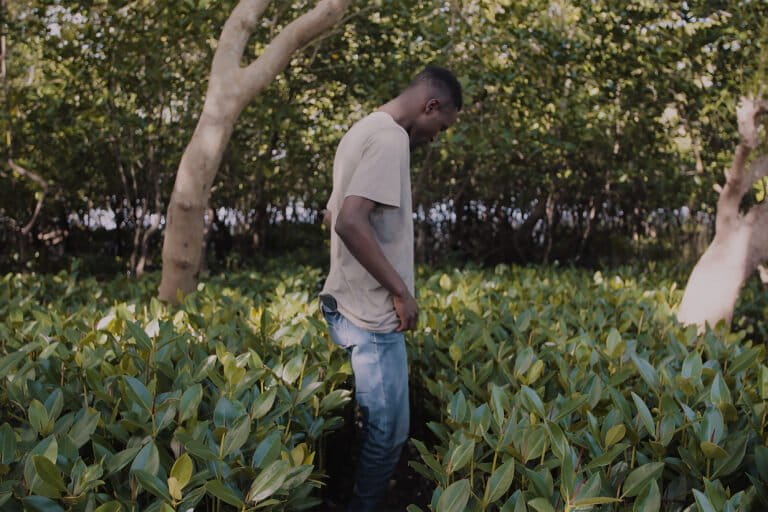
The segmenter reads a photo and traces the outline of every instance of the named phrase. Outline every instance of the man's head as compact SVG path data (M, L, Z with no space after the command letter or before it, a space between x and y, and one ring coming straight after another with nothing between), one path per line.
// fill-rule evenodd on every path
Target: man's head
M415 77L403 93L412 97L412 104L416 110L412 114L412 122L409 131L411 147L427 144L435 139L439 133L446 130L456 122L457 115L463 104L461 86L456 77L449 70L435 66L428 66Z

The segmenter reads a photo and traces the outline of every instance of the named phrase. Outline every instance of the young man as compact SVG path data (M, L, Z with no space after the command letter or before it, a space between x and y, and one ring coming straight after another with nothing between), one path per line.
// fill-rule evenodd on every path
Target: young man
M364 419L364 435L350 512L377 510L409 432L408 375L404 333L417 327L418 308L414 295L413 215L410 180L410 148L432 142L438 134L454 124L462 104L461 86L454 75L446 69L430 66L423 70L401 94L352 126L338 145L333 168L333 187L325 219L331 230L331 269L320 296L322 309L334 342L349 351L355 378L355 397Z

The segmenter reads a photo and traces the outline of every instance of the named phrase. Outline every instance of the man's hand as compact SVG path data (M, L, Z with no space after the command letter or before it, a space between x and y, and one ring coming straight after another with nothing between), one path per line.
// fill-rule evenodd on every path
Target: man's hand
M408 293L401 297L393 296L393 302L396 313L400 321L400 323L396 331L401 332L415 329L418 321L418 306L415 300L411 294Z

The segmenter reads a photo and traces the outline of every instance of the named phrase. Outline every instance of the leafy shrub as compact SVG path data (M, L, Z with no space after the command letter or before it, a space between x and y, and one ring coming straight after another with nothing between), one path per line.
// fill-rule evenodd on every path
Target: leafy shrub
M617 270L609 275L554 268L498 268L490 270L420 271L421 328L409 338L413 408L427 418L432 438L413 439L420 458L409 463L435 486L431 507L435 512L472 510L531 511L567 510L732 511L768 508L768 455L766 431L768 380L764 342L768 309L765 292L753 285L745 291L733 332L710 331L703 335L677 325L671 313L681 294L668 267ZM318 505L315 489L324 481L322 438L339 425L338 408L349 401L349 362L328 340L313 297L324 277L319 269L272 269L267 273L240 273L208 280L178 308L168 308L154 300L156 277L139 281L78 279L76 268L54 276L8 275L0 280L0 406L0 507L4 510L211 510L226 509L303 510Z
M339 352L332 351L307 290L287 293L285 288L313 287L319 272L311 271L283 283L275 276L240 275L240 282L262 283L242 293L221 279L202 286L177 309L170 309L150 298L157 282L130 283L122 280L104 285L63 273L53 277L6 275L0 284L0 297L4 356L0 361L0 476L0 506L4 510L158 510L219 509L222 502L240 509L308 509L319 502L311 495L323 478L317 455L318 440L342 421L333 412L350 399L350 391L338 387L352 372ZM140 297L136 301L109 303L117 296Z
M670 314L681 296L674 283L651 284L640 272L625 268L612 278L573 270L507 268L501 265L492 272L457 272L429 277L421 301L424 311L423 328L412 347L413 375L419 375L436 405L429 427L438 440L432 449L415 440L422 459L410 464L437 485L431 507L438 512L459 510L546 511L591 509L652 511L697 510L749 510L755 499L768 508L768 450L765 446L768 387L765 349L761 339L750 339L762 326L719 335L711 330L700 337L694 328L682 329ZM761 311L768 311L763 293Z

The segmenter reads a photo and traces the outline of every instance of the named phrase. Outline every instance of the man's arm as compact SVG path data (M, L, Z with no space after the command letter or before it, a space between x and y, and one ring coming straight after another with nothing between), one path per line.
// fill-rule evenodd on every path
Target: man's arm
M335 230L350 252L373 277L393 295L393 301L395 309L400 321L397 331L411 330L416 327L418 316L418 307L406 284L385 256L375 238L373 229L368 217L376 205L374 201L358 196L348 196L344 200L335 222Z

